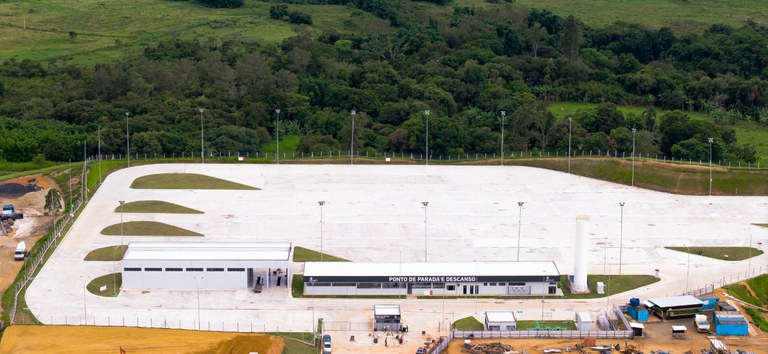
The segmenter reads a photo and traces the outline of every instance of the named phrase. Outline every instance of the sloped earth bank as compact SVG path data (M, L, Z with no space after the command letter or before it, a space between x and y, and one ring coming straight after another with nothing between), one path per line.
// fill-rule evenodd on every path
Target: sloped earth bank
M178 353L201 354L246 353L279 354L283 351L284 343L281 338L269 335L220 332L204 332L181 330L113 327L69 326L18 326L10 326L5 332L0 343L0 353L33 353L37 354L58 353L119 353L121 348L127 353Z
M4 292L15 278L24 263L14 261L13 254L18 243L25 240L28 250L50 229L52 221L50 217L44 215L45 196L55 183L52 179L41 174L37 174L0 182L0 204L14 204L16 211L24 213L24 218L15 221L10 232L5 235L0 235L0 293ZM0 314L3 310L0 306Z

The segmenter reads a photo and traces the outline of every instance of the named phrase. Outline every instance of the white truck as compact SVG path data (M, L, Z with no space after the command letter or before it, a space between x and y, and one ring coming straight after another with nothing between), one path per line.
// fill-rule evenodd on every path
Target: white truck
M696 326L697 332L702 333L708 333L710 329L710 326L707 320L707 316L702 314L696 314L694 320Z
M14 260L18 260L16 261L23 260L26 256L26 251L27 253L26 247L26 243L23 241L18 244L16 249L14 253Z

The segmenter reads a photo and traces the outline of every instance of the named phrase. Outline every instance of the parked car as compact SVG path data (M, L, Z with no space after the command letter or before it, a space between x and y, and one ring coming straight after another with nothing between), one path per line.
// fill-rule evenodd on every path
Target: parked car
M323 335L322 340L322 352L325 354L330 354L332 346L331 345L331 336L329 335Z
M426 354L426 349L424 348L418 348L416 352L416 354Z

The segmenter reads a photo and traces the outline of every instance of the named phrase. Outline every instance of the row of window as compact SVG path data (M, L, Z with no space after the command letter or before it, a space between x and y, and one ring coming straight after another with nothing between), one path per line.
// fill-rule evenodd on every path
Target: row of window
M385 289L406 288L406 283L358 283L336 282L332 283L326 282L306 282L306 286L318 286L327 287L331 286L336 287L356 287L360 289L384 288ZM436 289L445 288L450 291L455 290L455 285L447 285L441 282L437 283L411 283L411 289ZM507 285L515 287L525 287L526 283L509 282L511 283L501 282L492 282L490 283L484 283L484 286L507 286Z
M200 272L204 271L213 272L224 272L225 268L186 268L186 272ZM129 272L140 272L143 268L138 267L127 267L122 270ZM147 267L142 270L150 272L159 272L163 271L163 268L151 267ZM226 268L226 272L227 271L232 272L244 272L246 268ZM184 271L184 268L165 268L165 271L170 272L180 272Z

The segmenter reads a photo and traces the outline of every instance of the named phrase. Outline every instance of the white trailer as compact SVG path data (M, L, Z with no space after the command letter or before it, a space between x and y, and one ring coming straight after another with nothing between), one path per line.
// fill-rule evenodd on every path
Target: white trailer
M14 253L14 260L18 260L16 261L23 260L26 256L26 243L23 241L18 244L16 249Z

